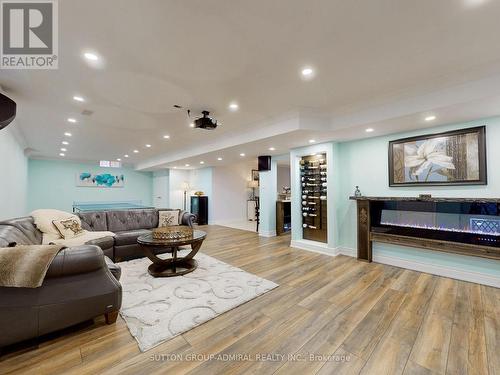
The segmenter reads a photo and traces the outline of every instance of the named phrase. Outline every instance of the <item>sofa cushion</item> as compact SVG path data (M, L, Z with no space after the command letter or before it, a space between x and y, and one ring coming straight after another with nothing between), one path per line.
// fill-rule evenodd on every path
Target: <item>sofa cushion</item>
M131 245L136 244L137 244L137 239L139 236L151 233L151 231L146 229L139 229L135 230L130 230L126 231L118 232L115 233L115 246Z
M32 244L30 240L17 228L11 225L0 225L0 247L10 247L18 245L28 245Z
M21 244L28 245L32 244L37 245L42 243L42 233L35 227L34 221L32 217L28 216L29 217L24 217L7 220L0 223L1 224L9 225L14 227L18 229L22 234L22 239L17 238L20 241L12 241Z
M140 229L150 229L158 226L158 211L154 209L145 209L143 210L132 210L108 211L106 212L107 218L108 230L117 233L117 232Z
M107 222L107 216L105 212L97 211L92 212L83 212L77 214L81 220L83 229L91 231L108 231Z

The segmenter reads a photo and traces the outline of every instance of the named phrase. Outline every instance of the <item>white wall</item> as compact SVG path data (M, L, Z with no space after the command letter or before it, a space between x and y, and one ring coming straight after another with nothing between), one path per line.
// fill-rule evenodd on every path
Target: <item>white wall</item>
M153 194L152 201L153 205L157 208L170 208L169 179L169 169L153 172Z
M212 219L213 211L213 172L213 167L206 167L208 168L196 169L190 171L189 181L191 189L189 195L193 195L196 191L202 191L204 195L208 197L208 219L211 224ZM188 205L190 205L190 199L188 196Z
M277 174L277 192L281 194L283 186L285 186L290 187L291 183L290 176L290 166L288 165L278 165Z
M24 155L24 147L20 136L15 129L15 121L6 128L0 131L0 220L27 215L28 158Z
M229 222L242 221L247 221L247 201L250 195L251 191L247 186L248 182L251 178L251 169L257 169L257 161L251 161L228 166L214 167L212 176L213 184L212 199L213 203L212 208L211 223L222 224ZM258 188L255 192L258 193Z
M184 203L184 192L181 185L185 182L190 182L190 170L182 170L170 169L169 174L169 202L170 208L179 209L183 209ZM187 210L189 210L189 200L190 191L188 191L187 204Z

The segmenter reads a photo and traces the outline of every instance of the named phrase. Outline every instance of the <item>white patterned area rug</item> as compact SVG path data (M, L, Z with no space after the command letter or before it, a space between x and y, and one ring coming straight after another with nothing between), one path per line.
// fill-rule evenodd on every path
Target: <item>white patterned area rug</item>
M195 257L198 263L198 268L194 271L183 276L159 278L155 278L148 274L147 268L152 263L147 257L119 263L122 270L122 275L120 280L123 290L123 299L120 313L126 322L131 333L137 341L142 352L146 351L221 314L276 288L278 284L241 270L202 253L198 253ZM179 252L179 256L184 256L183 252Z

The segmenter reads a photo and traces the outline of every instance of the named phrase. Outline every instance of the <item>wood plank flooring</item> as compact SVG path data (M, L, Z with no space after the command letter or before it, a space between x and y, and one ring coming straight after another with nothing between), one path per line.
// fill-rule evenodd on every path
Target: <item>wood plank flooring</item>
M25 343L5 353L0 359L0 374L253 374L500 374L500 289L435 276L375 263L365 263L346 256L332 257L291 248L289 236L261 239L255 233L217 226L205 226L208 236L200 251L223 261L280 284L278 288L189 331L145 353L141 353L120 316L115 325L106 325L102 317L31 344Z

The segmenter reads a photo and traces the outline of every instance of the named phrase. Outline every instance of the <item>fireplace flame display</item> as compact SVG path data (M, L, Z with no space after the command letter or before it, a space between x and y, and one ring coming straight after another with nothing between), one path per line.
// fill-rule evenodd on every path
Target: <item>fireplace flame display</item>
M479 215L475 215L456 213L432 212L426 212L382 209L380 223L382 225L397 227L433 230L460 233L466 233L500 237L500 216Z

